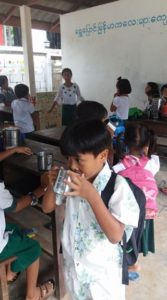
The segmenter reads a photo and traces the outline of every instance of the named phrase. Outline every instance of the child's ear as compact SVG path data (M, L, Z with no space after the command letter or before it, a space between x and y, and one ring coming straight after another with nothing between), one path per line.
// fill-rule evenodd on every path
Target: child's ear
M107 160L109 151L110 150L107 149L103 150L100 154L101 161L102 160L105 162Z

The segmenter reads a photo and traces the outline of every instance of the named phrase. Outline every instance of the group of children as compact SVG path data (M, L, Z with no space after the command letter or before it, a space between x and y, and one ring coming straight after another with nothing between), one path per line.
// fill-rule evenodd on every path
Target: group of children
M125 134L125 143L127 147L127 152L125 157L115 166L111 169L108 163L108 157L111 152L112 142L111 135L100 113L99 119L91 117L89 112L87 121L85 117L64 131L60 142L61 152L68 158L68 172L70 179L65 182L70 187L70 191L63 195L55 194L53 187L57 174L57 168L54 168L46 174L47 190L43 198L43 208L44 212L51 212L59 205L64 204L66 209L62 235L62 241L64 261L65 281L72 300L85 300L89 299L104 300L111 300L109 299L121 300L125 299L125 288L122 282L122 249L120 244L125 230L128 240L134 228L138 226L139 210L135 197L124 176L118 175L115 183L114 192L110 198L108 208L106 208L101 195L109 180L113 171L120 173L127 168L132 170L134 166L140 166L141 177L146 175L142 187L138 179L130 176L132 181L142 189L146 197L146 217L140 252L141 251L145 256L149 251L154 252L154 244L153 221L157 214L157 210L156 197L158 192L154 176L159 169L159 158L152 153L154 137L152 133L144 127L133 125L126 129ZM140 267L137 263L129 268L130 272L138 271ZM87 103L87 111L89 111L89 103ZM123 162L128 161L127 165Z
M70 296L72 300L125 300L125 287L122 283L122 266L123 254L121 244L124 231L128 241L133 231L138 225L140 210L134 195L125 178L130 177L132 181L143 190L146 198L146 210L145 223L140 250L145 256L149 251L154 252L154 228L153 223L158 211L156 200L158 191L154 177L160 167L158 156L153 153L155 148L155 137L153 133L143 126L133 124L126 127L124 138L125 150L121 155L118 163L112 167L113 158L112 141L113 131L106 125L107 111L103 105L94 101L85 101L76 107L76 119L73 125L66 128L61 138L60 145L61 151L67 158L68 178L65 182L70 187L70 191L66 192L62 195L54 193L54 185L59 170L55 165L51 170L43 174L41 180L43 200L42 205L44 212L49 213L61 204L65 206L65 216L61 241L63 250L65 283ZM128 108L128 94L132 91L128 80L119 78L117 84L117 92L110 110L117 112L117 115L126 121L128 109L123 110L121 106L123 102ZM106 207L102 198L102 193L107 185L113 172L118 173L113 192ZM26 300L30 299L34 300L43 299L36 287L36 280L34 280L34 294L27 295ZM140 267L138 263L129 267L129 273L139 271ZM24 97L22 93L20 104L24 106ZM2 203L1 212L4 220L4 208ZM18 268L13 268L11 272L19 272ZM5 222L1 233L5 234ZM11 200L7 207L13 206ZM50 281L51 290L54 284ZM24 198L29 202L30 198ZM28 282L27 291L29 286Z

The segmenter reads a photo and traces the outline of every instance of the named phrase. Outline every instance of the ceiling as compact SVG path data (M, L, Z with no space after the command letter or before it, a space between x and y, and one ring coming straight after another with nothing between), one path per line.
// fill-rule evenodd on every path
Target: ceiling
M89 0L91 1L85 0L0 0L0 24L13 26L20 27L20 17L19 6L25 5L31 8L32 28L45 30L53 32L60 32L60 28L59 15L82 9L88 8L99 5L116 1L119 0L112 0L108 1L104 0Z

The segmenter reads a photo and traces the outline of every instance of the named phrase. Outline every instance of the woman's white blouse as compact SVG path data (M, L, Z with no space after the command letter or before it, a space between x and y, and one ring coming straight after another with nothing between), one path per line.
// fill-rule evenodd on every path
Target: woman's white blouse
M63 104L74 105L78 103L79 101L83 101L84 100L82 96L81 95L79 87L76 83L74 83L70 86L72 87L68 87L64 84L61 85L59 89L58 93L55 98L54 101L55 101L59 104Z

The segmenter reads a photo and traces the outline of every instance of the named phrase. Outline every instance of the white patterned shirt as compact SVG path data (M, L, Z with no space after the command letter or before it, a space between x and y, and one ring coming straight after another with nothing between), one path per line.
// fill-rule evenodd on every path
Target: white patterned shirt
M56 102L59 104L63 104L74 105L78 103L79 101L83 101L84 100L82 96L81 95L79 87L76 83L74 83L70 86L72 87L68 87L64 84L61 85L57 94L54 100Z
M125 300L125 288L122 284L122 250L119 244L112 244L102 230L97 220L91 207L88 202L80 197L66 197L66 208L65 217L62 240L63 248L63 253L65 264L65 277L67 286L73 300ZM115 188L114 192L110 199L108 204L110 213L118 220L125 225L127 235L130 236L133 228L138 226L139 208L134 196L125 179L118 175L116 179ZM107 162L104 167L97 176L93 183L94 186L100 194L104 189L111 175L111 171ZM58 206L61 204L60 197L57 196L56 202Z

